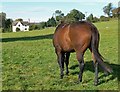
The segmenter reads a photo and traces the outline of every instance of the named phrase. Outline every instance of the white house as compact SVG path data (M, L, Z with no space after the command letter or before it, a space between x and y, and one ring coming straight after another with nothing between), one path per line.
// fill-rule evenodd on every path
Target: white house
M13 32L17 32L18 30L21 31L29 31L29 23L26 21L14 21L12 24L12 28Z

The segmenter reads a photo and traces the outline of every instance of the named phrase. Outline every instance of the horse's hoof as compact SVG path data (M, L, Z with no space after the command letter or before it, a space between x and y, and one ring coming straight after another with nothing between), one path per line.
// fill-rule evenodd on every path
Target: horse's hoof
M98 81L95 81L94 84L96 87L98 85Z
M66 75L70 74L68 73L70 72L66 72Z
M82 79L79 79L79 82L82 82Z
M63 75L62 76L61 74L60 79L63 79Z
M95 86L99 85L97 84L99 83L94 83Z
M109 73L105 71L104 70L104 75L107 76L109 75Z

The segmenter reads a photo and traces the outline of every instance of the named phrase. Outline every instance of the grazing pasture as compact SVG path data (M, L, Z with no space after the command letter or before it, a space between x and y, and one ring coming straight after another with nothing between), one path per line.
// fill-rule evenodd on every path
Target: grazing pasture
M100 40L100 53L106 58L105 63L110 65L113 69L114 73L112 75L104 76L103 70L99 69L99 84L98 86L94 86L93 82L94 76L94 70L92 62L91 54L89 50L86 52L84 57L85 63L85 67L83 75L83 82L80 84L77 83L78 79L78 75L79 71L78 62L76 58L75 53L71 54L70 58L69 71L70 71L69 76L66 76L62 79L60 79L59 74L59 67L57 61L56 56L54 52L54 48L52 44L52 39L55 28L48 28L41 30L32 31L26 32L6 33L2 33L2 89L5 90L11 89L12 90L118 90L118 83L120 80L120 76L119 72L120 70L120 66L118 63L118 21L116 20L111 20L113 21L95 23L95 24L99 30L101 39Z

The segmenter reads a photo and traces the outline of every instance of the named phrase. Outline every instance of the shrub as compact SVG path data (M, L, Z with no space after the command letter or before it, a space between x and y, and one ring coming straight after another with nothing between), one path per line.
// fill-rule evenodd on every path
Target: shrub
M109 17L101 16L100 19L100 21L109 21Z
M20 28L16 28L16 32L19 32L20 30Z

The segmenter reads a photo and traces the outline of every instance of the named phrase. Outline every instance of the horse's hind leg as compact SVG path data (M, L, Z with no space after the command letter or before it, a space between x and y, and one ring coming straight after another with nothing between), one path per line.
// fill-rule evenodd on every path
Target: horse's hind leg
M94 64L95 72L95 76L94 85L97 85L98 83L98 62L97 62L91 49L90 47L90 51L91 51Z
M79 76L78 77L80 82L82 82L82 78L84 67L84 66L83 53L78 53L80 52L76 53L77 59L79 63L80 73L79 71Z
M94 63L95 72L95 76L94 85L97 85L98 83L98 63L94 57L94 56L93 52L92 55Z
M60 52L59 52L56 51L58 63L60 68L60 78L62 79L64 75L63 70L64 72L64 53Z
M67 51L65 60L66 68L66 73L68 76L69 70L68 69L69 61L70 53L68 52Z

